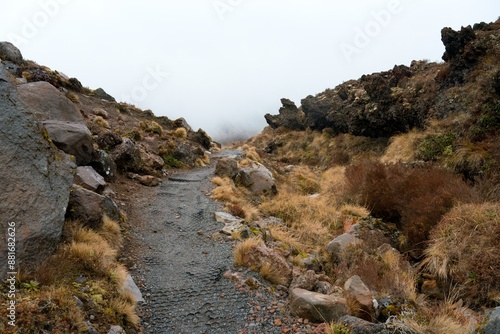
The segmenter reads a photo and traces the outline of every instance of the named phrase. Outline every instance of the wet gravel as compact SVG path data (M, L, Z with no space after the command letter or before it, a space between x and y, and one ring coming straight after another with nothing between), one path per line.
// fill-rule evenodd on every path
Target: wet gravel
M218 233L223 226L214 220L214 213L221 209L221 205L210 199L210 192L214 187L210 180L213 176L214 165L210 166L176 174L157 188L151 196L129 203L136 215L140 216L141 224L133 225L129 238L133 245L133 265L130 270L146 301L138 307L141 318L140 333L312 333L317 326L300 319L294 318L289 315L286 287L275 288L257 274L234 265L232 257L234 241ZM238 151L223 150L212 159L239 154Z

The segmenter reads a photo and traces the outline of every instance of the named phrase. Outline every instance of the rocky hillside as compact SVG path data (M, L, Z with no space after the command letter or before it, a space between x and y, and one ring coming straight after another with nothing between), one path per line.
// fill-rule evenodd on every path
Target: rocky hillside
M0 279L13 278L13 285L2 287L2 305L8 305L11 300L17 302L16 316L11 319L17 326L7 325L2 319L0 333L10 333L22 329L27 333L43 328L48 332L58 333L67 332L107 332L111 324L133 328L137 321L134 309L135 298L122 286L131 279L126 270L117 260L123 243L121 233L126 231L126 215L115 201L128 195L120 190L135 191L140 187L158 185L164 177L175 173L175 169L202 166L209 162L210 149L219 148L203 130L194 131L184 119L171 120L166 117L157 117L149 110L143 111L131 105L117 102L102 89L92 90L83 86L78 80L25 59L15 46L3 41L0 46L0 154L1 158L0 183L2 190L0 197L1 255L3 259L0 269ZM19 295L8 297L14 284ZM2 307L1 317L6 320L9 311ZM41 312L43 303L50 305L46 313Z
M246 159L232 163L240 166L265 165L276 179L274 191L257 197L232 173L226 173L226 178L213 180L218 186L212 196L228 203L228 211L246 220L247 226L233 232L232 237L246 239L235 247L235 262L250 268L288 292L291 314L316 322L329 321L323 325L327 333L494 333L499 330L498 319L500 300L498 238L500 230L500 30L500 21L489 24L482 23L456 31L446 28L441 31L445 49L443 63L413 61L410 66L399 65L388 71L366 75L302 100L300 106L285 98L278 115L265 115L269 126L259 135L239 145L246 151ZM269 260L267 253L273 253L277 260Z

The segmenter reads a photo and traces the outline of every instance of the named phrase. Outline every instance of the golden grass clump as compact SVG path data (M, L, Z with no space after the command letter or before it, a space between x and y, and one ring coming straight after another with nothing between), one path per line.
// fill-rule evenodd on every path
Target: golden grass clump
M119 223L113 220L106 215L103 215L103 226L99 229L98 234L110 245L112 249L119 250L123 247L123 238L121 233L121 229Z
M269 226L268 229L271 236L274 239L281 242L285 248L285 249L294 251L296 253L301 254L305 253L305 247L296 236L294 236L292 232L288 229L287 229L282 226Z
M223 178L219 177L215 177L211 179L211 182L218 186L212 191L211 198L215 200L236 204L239 200L239 196L238 192L234 183L231 179L227 177Z
M172 133L172 135L176 137L176 138L185 139L187 138L187 130L183 127L182 127L175 129Z
M96 116L93 121L94 123L95 124L101 128L103 128L110 129L110 125L109 125L108 121L107 121L101 116Z
M242 266L246 266L248 265L245 260L245 256L253 251L253 249L259 246L263 245L263 243L262 239L258 238L249 238L237 244L234 250L234 261L237 265ZM258 268L256 267L250 267L250 269L254 270L258 270Z
M412 131L392 137L384 155L380 158L380 162L387 163L410 162L415 160L415 152L417 148L417 144L428 134L416 130L412 130Z
M280 271L278 267L274 266L270 263L265 263L260 267L259 271L260 275L265 279L276 284L287 285L288 285L288 277L284 276L282 272Z
M479 306L491 304L494 293L500 291L500 282L497 277L500 270L500 254L498 250L498 237L500 233L500 203L483 203L481 204L462 204L455 207L442 218L441 222L431 231L429 246L425 251L426 258L424 262L425 268L438 277L453 284L457 284L461 287L460 296L472 306Z
M155 121L143 121L139 122L139 124L140 127L144 132L158 134L160 137L164 133L164 129L163 128L160 124Z
M73 92L67 92L66 95L67 98L75 104L79 104L80 103L79 98L77 94Z

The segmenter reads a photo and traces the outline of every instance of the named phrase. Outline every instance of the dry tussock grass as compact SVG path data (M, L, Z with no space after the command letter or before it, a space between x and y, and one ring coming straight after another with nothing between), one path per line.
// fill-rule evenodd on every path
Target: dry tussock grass
M482 204L465 204L457 206L444 216L442 220L431 233L429 246L426 250L425 268L435 275L446 281L461 285L460 296L472 306L478 306L492 304L492 293L500 290L500 283L497 276L500 271L500 256L498 250L498 237L500 233L500 203L484 203Z
M285 228L281 226L269 226L268 230L272 238L276 240L281 242L285 247L287 249L299 254L303 254L305 251L305 247L300 241L298 237L294 236L290 230Z
M187 137L187 130L183 127L182 127L175 129L172 133L172 134L174 137L182 139L186 139Z
M455 301L457 296L456 291L452 291L446 300L440 303L430 304L425 300L419 300L419 308L416 314L409 314L390 322L397 326L409 328L417 333L442 334L460 333L469 334L476 333L476 329L478 325L477 319L471 315L471 311Z
M51 305L56 305L58 296L66 300L66 304L58 308L54 308L52 313L42 312L38 309L31 310L30 318L41 319L38 325L45 323L52 324L52 319L57 319L58 323L64 324L67 320L72 324L60 331L56 330L57 326L49 327L53 333L64 332L80 323L75 318L87 311L95 315L98 323L103 324L120 324L125 327L129 324L136 326L138 318L135 313L135 301L131 300L123 290L123 285L128 274L127 268L117 262L117 253L122 244L122 239L119 224L108 217L103 217L103 227L96 231L85 227L78 221L67 222L63 234L64 242L58 249L35 273L33 279L41 283L40 293L31 292L32 296L26 297L24 290L20 293L24 295L21 309L25 307L29 308L32 301L43 299L46 294L49 296ZM84 309L76 306L73 296L80 296L83 301L91 299L91 294L98 294L102 296L102 302L86 304ZM83 276L87 279L86 284L91 286L90 292L82 292L74 279L79 276ZM116 312L109 312L105 310L116 308ZM113 300L118 300L121 304L114 304ZM85 329L79 327L76 331ZM70 303L75 303L74 308ZM64 310L70 310L66 314Z
M256 220L259 218L259 211L251 202L246 189L238 188L231 179L227 177L223 178L219 177L215 177L210 180L218 187L212 190L211 195L212 199L226 203L226 210L230 212L233 211L232 214L243 218L248 222Z
M284 276L282 272L275 267L270 263L265 263L260 267L259 271L260 275L267 280L276 284L287 285L288 283L288 278Z
M384 163L389 163L410 162L415 160L415 153L417 146L418 142L425 138L428 134L416 130L412 130L412 131L392 137L384 155L379 160Z
M245 262L245 255L250 253L252 252L254 248L258 247L263 244L263 243L262 239L258 238L249 238L237 244L235 248L233 253L234 257L234 261L237 265L242 266L247 266L248 268L248 263ZM258 270L259 268L254 267L250 267L250 269L254 270Z
M119 223L113 220L106 215L103 215L103 224L101 228L97 233L109 244L112 249L119 250L123 247L123 238L121 233L121 229Z

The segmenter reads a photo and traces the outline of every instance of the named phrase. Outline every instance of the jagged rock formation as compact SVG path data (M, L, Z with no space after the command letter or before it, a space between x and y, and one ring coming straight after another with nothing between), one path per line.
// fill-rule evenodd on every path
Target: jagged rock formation
M265 115L266 121L273 128L283 127L293 130L302 130L306 128L316 130L331 129L336 133L349 133L355 135L371 137L389 137L395 134L407 132L413 128L423 128L429 118L442 118L454 112L465 110L465 103L456 98L450 98L454 93L452 88L464 84L467 76L487 54L494 55L498 47L493 31L499 30L498 23L488 24L482 23L456 31L446 27L442 31L442 38L446 51L443 56L446 64L441 64L413 61L410 67L401 65L385 72L364 75L358 80L348 81L314 96L311 95L301 100L301 107L297 108L294 103L286 99L282 99L283 106L277 115ZM493 68L485 68L485 78L491 79L486 83L478 77L472 77L468 80L475 80L486 89L495 89L498 95L500 88L500 72L492 73Z

